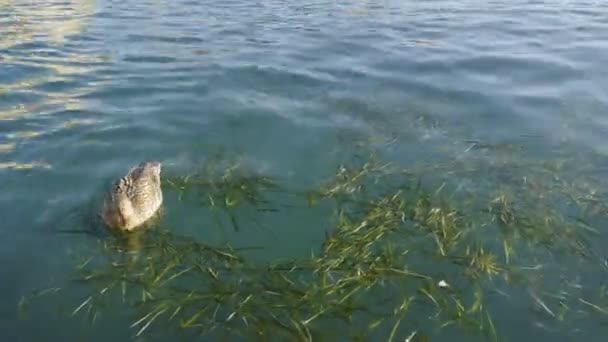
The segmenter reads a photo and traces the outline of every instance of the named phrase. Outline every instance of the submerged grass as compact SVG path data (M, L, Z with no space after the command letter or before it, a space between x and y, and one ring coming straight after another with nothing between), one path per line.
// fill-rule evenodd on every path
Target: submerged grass
M605 316L608 310L605 288L595 300L563 290L555 297L535 293L536 280L544 266L535 262L557 253L563 253L587 260L599 261L588 240L600 233L581 217L589 217L589 203L600 201L597 192L588 193L574 181L560 180L571 192L555 185L539 184L547 170L543 168L525 180L503 179L492 196L478 196L472 200L458 191L459 186L443 181L436 184L422 181L426 173L447 170L469 177L476 170L486 172L494 167L496 177L505 171L494 165L459 165L461 161L401 171L373 156L359 163L338 166L335 177L301 198L304 206L329 205L335 209L334 225L315 254L309 257L264 264L249 262L242 250L229 247L213 247L159 228L118 239L102 239L104 253L89 258L76 269L76 281L86 286L88 293L74 308L72 314L86 314L94 323L101 303L117 298L135 314L131 326L136 337L151 331L177 330L186 335L190 333L264 340L353 340L426 341L443 333L496 341L502 334L493 312L519 291L516 286L530 294L531 303L554 321L565 321L570 312L584 310ZM164 180L184 201L192 197L208 207L233 215L236 206L249 206L263 211L276 209L267 194L286 190L270 177L246 174L236 166L222 170L210 167L199 173ZM580 211L568 209L576 218L565 217L555 207L555 196L561 196ZM137 251L132 250L129 239L139 239ZM504 302L486 301L498 293ZM602 205L594 204L593 213L602 212Z
M239 231L239 224L235 211L236 207L249 206L259 212L269 212L278 211L279 209L271 206L271 202L264 196L270 192L275 192L281 189L277 179L247 172L237 164L219 170L215 162L210 162L203 171L183 176L169 177L163 181L178 192L180 200L193 198L213 211L218 211L225 214L229 217L234 229Z

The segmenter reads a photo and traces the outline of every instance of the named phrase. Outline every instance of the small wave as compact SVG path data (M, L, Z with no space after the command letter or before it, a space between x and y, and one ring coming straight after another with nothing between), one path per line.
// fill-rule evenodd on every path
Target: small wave
M162 64L167 63L171 63L177 61L177 59L172 57L164 56L160 56L154 55L156 56L146 55L130 55L123 58L123 61L135 63L160 63Z

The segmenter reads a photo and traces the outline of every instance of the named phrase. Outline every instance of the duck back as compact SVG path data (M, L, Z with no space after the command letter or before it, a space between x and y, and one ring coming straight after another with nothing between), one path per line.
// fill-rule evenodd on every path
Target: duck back
M161 166L160 162L144 162L130 170L127 175L116 181L105 197L102 212L102 218L106 225L113 229L128 230L132 230L140 226L154 215L160 207L163 201L160 178Z

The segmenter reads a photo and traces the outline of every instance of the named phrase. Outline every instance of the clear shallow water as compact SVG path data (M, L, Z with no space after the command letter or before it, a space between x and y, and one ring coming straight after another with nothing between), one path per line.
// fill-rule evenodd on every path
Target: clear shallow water
M96 330L57 313L54 306L40 307L26 319L17 320L16 303L31 290L45 286L50 279L68 279L76 257L91 246L91 237L58 235L54 230L69 209L90 202L107 182L143 159L154 158L166 162L166 171L175 173L204 162L210 154L223 150L240 155L249 167L265 174L281 176L293 187L304 187L331 176L352 151L355 140L370 137L388 160L405 167L455 157L465 160L500 161L499 151L472 148L469 139L487 144L512 144L518 147L517 159L541 161L559 156L584 160L593 179L605 179L608 99L608 6L602 2L546 1L307 1L295 3L284 1L0 1L0 216L0 259L2 263L0 314L1 331L12 340L129 338L132 334L119 311L107 313ZM269 229L183 228L207 241L266 246L264 258L305 255L324 238L321 218L302 211L291 211L288 217L276 219ZM574 334L555 334L539 327L526 299L514 302L496 317L498 329L512 339L532 336L549 340L598 339L607 333L600 316L585 316ZM196 227L195 208L182 205L169 193L167 222L176 226ZM494 174L461 181L472 194L500 181ZM597 289L608 274L589 270L584 285ZM543 275L558 282L561 269L557 267ZM601 252L608 241L603 235L595 241ZM449 173L427 175L435 179L449 178ZM564 261L563 268L572 270L575 266Z

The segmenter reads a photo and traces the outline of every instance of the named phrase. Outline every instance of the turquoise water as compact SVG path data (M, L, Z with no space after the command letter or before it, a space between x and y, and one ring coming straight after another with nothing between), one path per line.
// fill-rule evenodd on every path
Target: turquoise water
M83 296L76 291L21 314L16 310L20 299L32 291L69 279L75 263L93 247L96 237L80 234L60 234L56 227L70 221L66 213L95 201L106 184L146 158L162 160L166 174L178 174L202 164L217 153L238 157L250 170L279 177L292 188L307 188L332 176L340 163L348 161L361 141L379 150L385 159L403 167L454 159L498 165L505 159L539 163L564 158L583 168L553 173L548 177L570 179L591 197L602 199L608 162L608 5L599 1L401 1L278 1L162 1L16 1L0 0L0 259L0 334L7 340L127 340L134 336L123 308L109 308L94 328L68 315L72 311L59 305ZM184 203L167 190L165 224L207 242L265 247L257 256L268 260L306 255L323 240L326 228L322 213L295 208L269 219L265 229L250 224L256 217L245 218L240 227L206 225L195 204ZM497 330L509 339L530 338L547 341L578 340L601 341L606 334L606 315L596 311L575 314L574 324L561 329L534 310L528 296L495 305ZM603 267L553 255L539 261L547 266L539 276L551 286L568 283L584 294L595 294L608 277ZM447 179L464 193L476 197L512 179L524 177L527 170L489 169L468 178L444 170L424 174L437 182ZM600 210L587 220L600 232L592 241L599 255L607 256L606 211ZM550 205L566 214L570 209L557 203Z

